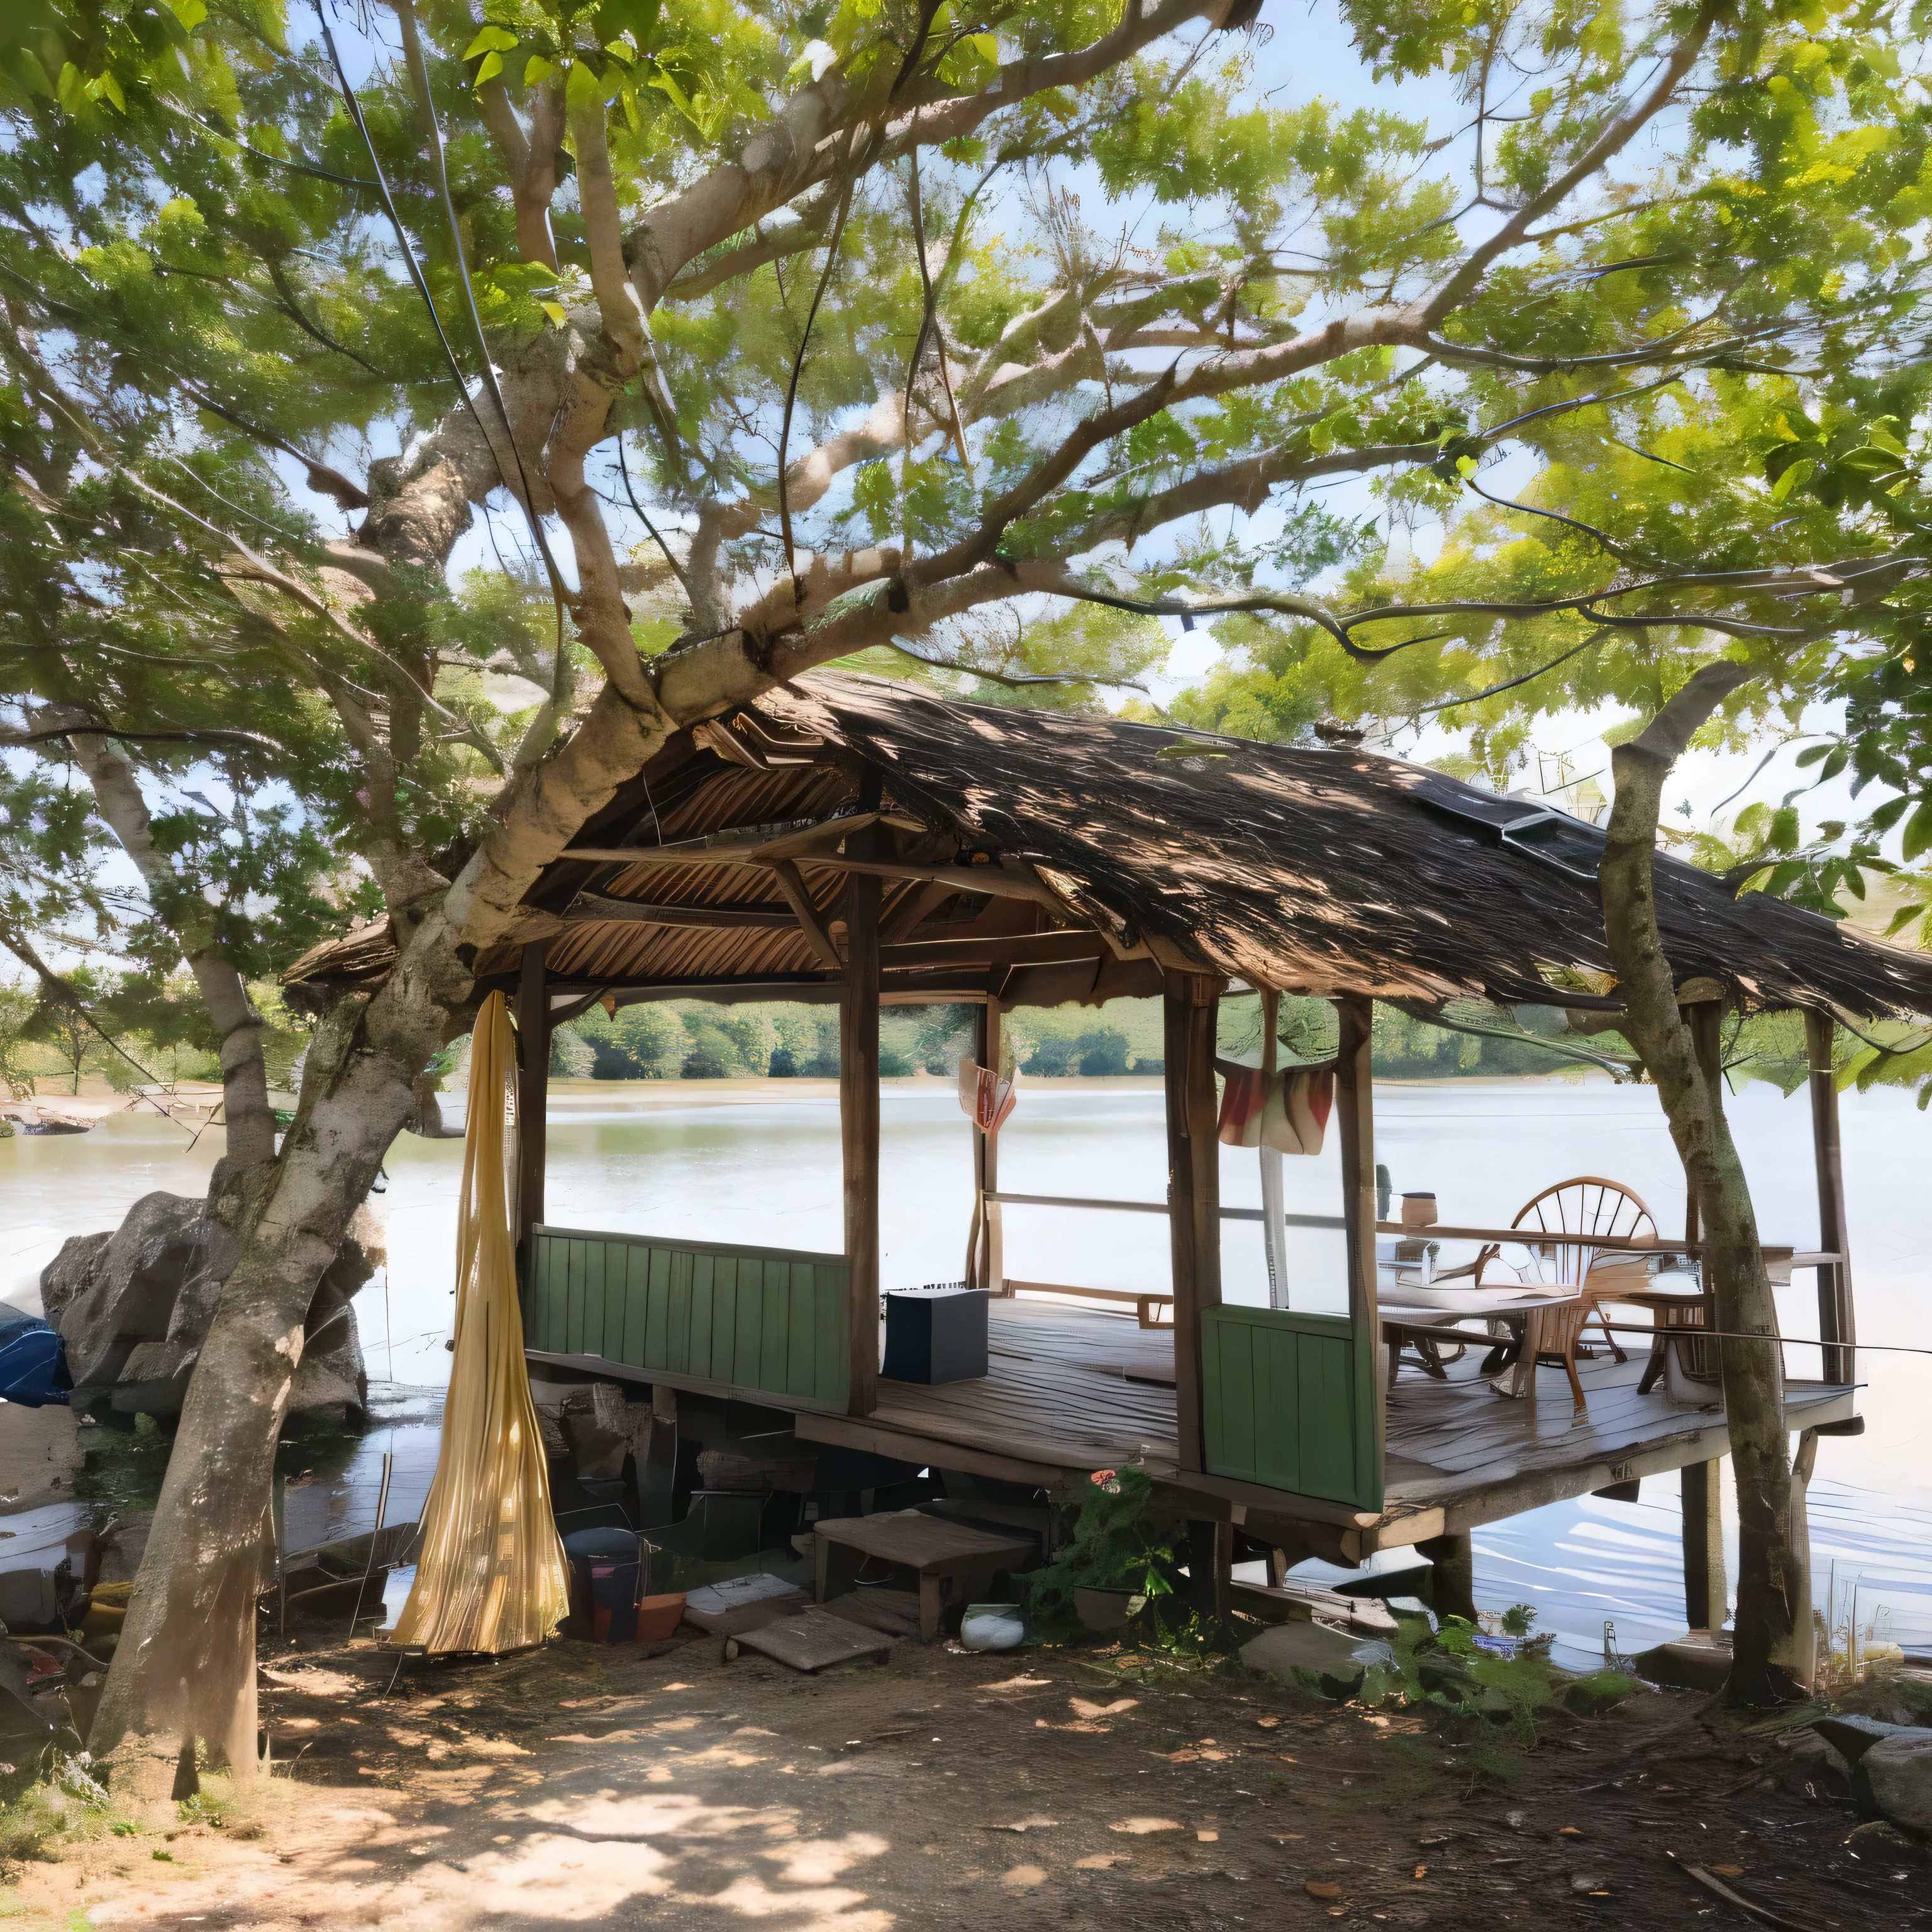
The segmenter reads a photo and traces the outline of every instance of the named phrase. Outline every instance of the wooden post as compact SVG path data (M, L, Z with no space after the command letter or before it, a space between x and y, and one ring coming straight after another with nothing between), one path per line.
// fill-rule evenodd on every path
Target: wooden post
M1722 1628L1728 1605L1728 1587L1722 1531L1720 1460L1685 1466L1681 1471L1683 1560L1687 1622L1691 1630Z
M981 1132L976 1125L973 1130L976 1208L974 1220L976 1238L968 1278L997 1297L1008 1294L1004 1270L1003 1214L1000 1205L985 1198L998 1189L997 1138ZM983 1005L975 1009L974 1054L976 1062L998 1077L1003 1052L1003 1012L997 1000L990 996Z
M1418 1553L1431 1559L1430 1607L1439 1616L1455 1616L1473 1624L1478 1622L1478 1612L1473 1600L1473 1546L1468 1532L1448 1534L1424 1540L1416 1546Z
M880 972L878 922L882 884L878 877L854 873L845 884L846 968L842 1008L840 1099L844 1190L844 1249L850 1269L850 1371L848 1413L862 1417L876 1407L879 1343L880 1266L878 1208L880 1136L879 1056ZM855 833L847 843L855 857L873 858L876 832Z
M1354 1335L1357 1400L1374 1404L1378 1454L1386 1454L1386 1378L1381 1368L1382 1337L1377 1299L1376 1162L1372 1111L1372 1000L1366 995L1345 994L1336 1000L1341 1027L1336 1067L1335 1112L1340 1136L1350 1318Z
M1818 1270L1818 1304L1824 1381L1847 1384L1856 1378L1856 1322L1850 1270L1838 1092L1832 1067L1834 1024L1830 1016L1807 1010L1805 1021L1820 1223L1819 1246L1823 1251L1838 1252L1840 1261Z
M518 1200L520 1238L526 1244L531 1231L544 1219L548 1084L551 1032L544 943L537 941L522 948L516 1012L520 1054L517 1103Z
M1164 980L1164 1082L1169 1162L1169 1203L1179 1466L1182 1470L1199 1472L1203 1468L1200 1314L1221 1302L1217 1108L1214 1061L1220 980L1200 974L1168 973Z

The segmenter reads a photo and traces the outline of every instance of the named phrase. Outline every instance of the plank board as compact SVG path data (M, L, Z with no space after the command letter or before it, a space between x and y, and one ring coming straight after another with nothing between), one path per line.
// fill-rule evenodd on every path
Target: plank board
M812 1672L840 1664L886 1655L896 1639L813 1606L760 1628L743 1634L737 1640L743 1648L757 1652L802 1672Z

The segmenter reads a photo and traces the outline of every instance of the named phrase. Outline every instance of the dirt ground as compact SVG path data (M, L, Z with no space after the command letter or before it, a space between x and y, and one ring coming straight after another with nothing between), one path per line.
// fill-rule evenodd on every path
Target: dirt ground
M613 1925L876 1932L903 1927L1183 1928L1280 1926L1720 1928L1753 1922L1672 1862L1702 1863L1788 1925L1856 1928L1932 1924L1932 1874L1846 1846L1850 1812L1782 1782L1768 1737L1714 1728L1702 1700L1673 1695L1552 1736L1523 1762L1515 1792L1469 1797L1441 1746L1402 1720L1322 1705L1261 1676L1144 1664L1123 1654L1037 1648L1000 1657L901 1642L887 1661L805 1677L747 1652L727 1663L718 1639L692 1639L657 1655L568 1642L500 1663L408 1666L369 1646L284 1651L265 1659L263 1711L276 1769L239 1798L213 1779L198 1808L65 1840L0 1870L0 1918L35 1928L383 1927L388 1932Z

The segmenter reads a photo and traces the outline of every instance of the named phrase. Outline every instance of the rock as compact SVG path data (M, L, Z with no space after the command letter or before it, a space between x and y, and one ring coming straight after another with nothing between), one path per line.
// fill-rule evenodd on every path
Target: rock
M1722 1690L1728 1678L1732 1660L1729 1634L1692 1630L1679 1639L1658 1646L1639 1654L1634 1660L1639 1675L1647 1681L1668 1688L1712 1693Z
M632 1444L624 1388L614 1382L597 1382L570 1390L561 1404L561 1423L573 1457L574 1472L579 1480L608 1480L620 1478Z
M204 1202L157 1192L141 1198L113 1232L69 1239L41 1275L41 1294L48 1320L63 1337L76 1412L105 1407L124 1413L177 1415L221 1288L217 1270L224 1230L208 1216ZM291 1416L365 1411L368 1381L351 1300L385 1258L380 1228L366 1208L359 1208L341 1250L318 1284L306 1325L306 1340L290 1402Z
M1851 1766L1834 1745L1810 1730L1789 1733L1774 1742L1779 1761L1771 1768L1778 1784L1794 1795L1810 1794L1842 1798L1850 1794L1851 1780Z
M1852 1796L1862 1813L1878 1816L1907 1831L1932 1837L1932 1729L1897 1730L1866 1750L1853 1772Z
M1273 1626L1243 1644L1239 1653L1244 1664L1289 1684L1298 1682L1294 1672L1298 1669L1314 1672L1323 1680L1324 1692L1332 1684L1348 1688L1360 1680L1364 1665L1355 1654L1364 1647L1358 1639L1318 1623L1294 1622Z
M1871 1715L1903 1726L1932 1726L1932 1670L1922 1666L1885 1664L1868 1670L1863 1677L1837 1699L1840 1708Z
M1856 1826L1845 1840L1848 1846L1862 1857L1911 1860L1922 1863L1932 1862L1932 1843L1882 1820L1868 1821Z
M1869 1749L1904 1727L1863 1714L1835 1714L1815 1720L1810 1728L1837 1748L1849 1763L1856 1766Z

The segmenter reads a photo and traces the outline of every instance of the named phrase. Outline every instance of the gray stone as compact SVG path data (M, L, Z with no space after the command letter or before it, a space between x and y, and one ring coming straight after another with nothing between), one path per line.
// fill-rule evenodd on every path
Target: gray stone
M1909 1832L1932 1837L1932 1729L1899 1729L1868 1749L1855 1768L1852 1796L1862 1812L1879 1816Z
M1851 1766L1836 1747L1813 1731L1804 1730L1782 1736L1774 1743L1778 1760L1772 1769L1778 1784L1795 1796L1807 1792L1840 1798L1850 1795Z
M204 1202L158 1192L141 1198L113 1232L69 1240L42 1275L41 1291L48 1320L63 1338L76 1411L104 1406L124 1413L178 1414L221 1289L217 1265L224 1231L208 1217ZM385 1258L380 1228L365 1208L358 1210L339 1255L319 1282L305 1326L304 1348L290 1400L292 1416L365 1411L367 1378L351 1300Z
M1838 1749L1849 1763L1855 1766L1868 1750L1904 1727L1868 1716L1854 1714L1836 1714L1815 1720L1810 1728Z
M1310 1670L1325 1677L1345 1680L1360 1676L1364 1663L1356 1654L1364 1647L1359 1639L1315 1622L1293 1622L1271 1627L1243 1644L1240 1654L1244 1664L1288 1683L1295 1682L1293 1673L1297 1667Z

